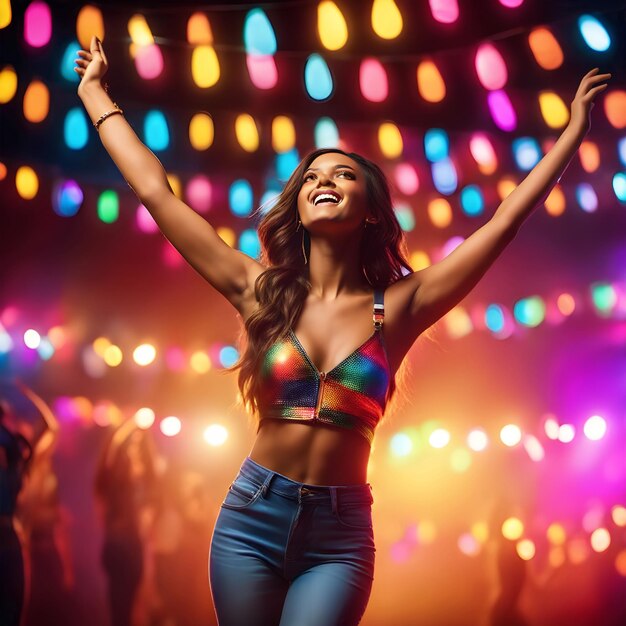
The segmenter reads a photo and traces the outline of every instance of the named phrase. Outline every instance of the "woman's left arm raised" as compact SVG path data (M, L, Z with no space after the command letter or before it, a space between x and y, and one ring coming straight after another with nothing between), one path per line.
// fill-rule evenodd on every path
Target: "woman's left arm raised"
M596 95L607 87L607 81L612 74L598 74L599 68L594 68L583 77L571 105L571 113L568 125L550 150L515 189L504 199L488 222L474 232L444 259L406 277L413 282L414 289L410 314L418 334L434 323L463 299L474 287L513 238L525 220L546 197L562 175L590 128L590 114Z

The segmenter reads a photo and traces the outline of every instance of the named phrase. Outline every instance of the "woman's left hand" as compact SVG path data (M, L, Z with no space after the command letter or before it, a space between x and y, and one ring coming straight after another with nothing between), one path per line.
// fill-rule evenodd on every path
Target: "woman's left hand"
M590 128L590 113L593 106L596 95L608 86L607 80L611 77L610 73L602 74L598 74L600 68L594 68L586 74L582 79L571 105L571 115L568 127L572 128L575 132L581 136L586 135Z

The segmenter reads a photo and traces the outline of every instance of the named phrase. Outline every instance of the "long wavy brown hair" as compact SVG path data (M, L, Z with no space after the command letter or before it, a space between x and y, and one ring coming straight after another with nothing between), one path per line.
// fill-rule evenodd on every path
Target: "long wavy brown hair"
M407 259L408 253L406 240L393 210L389 185L385 175L378 165L360 155L333 148L314 150L306 155L291 175L272 208L263 215L257 227L261 248L260 262L268 268L258 276L255 285L255 296L259 306L246 321L238 340L241 357L228 371L240 370L238 378L239 393L236 403L243 406L252 422L258 424L259 417L257 400L260 382L258 375L263 357L272 344L286 335L291 327L295 327L311 287L309 280L309 266L305 262L302 247L309 258L310 238L307 230L298 224L297 198L303 182L304 173L317 157L326 153L338 153L350 157L360 166L366 181L366 191L372 215L379 220L364 230L360 255L360 263L365 277L373 289L385 288L413 271ZM404 389L408 365L406 358L391 383L385 413L385 417L397 407L397 401L392 405L391 401L396 395L398 384Z

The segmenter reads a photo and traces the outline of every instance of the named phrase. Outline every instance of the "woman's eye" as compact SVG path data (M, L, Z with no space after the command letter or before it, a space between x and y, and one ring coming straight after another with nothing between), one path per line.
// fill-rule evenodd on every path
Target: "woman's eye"
M313 177L313 174L309 174L304 177L303 182L306 182Z
M350 178L354 178L353 174L351 172L347 171L341 171L337 174L340 175L345 175L349 177Z

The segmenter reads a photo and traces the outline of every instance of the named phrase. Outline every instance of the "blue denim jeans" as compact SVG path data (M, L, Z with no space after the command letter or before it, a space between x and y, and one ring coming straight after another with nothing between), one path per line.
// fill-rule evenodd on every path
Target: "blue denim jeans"
M368 603L373 581L375 550L371 509L373 498L370 483L342 486L323 486L300 483L267 468L247 457L225 496L212 535L209 562L210 587L219 626L353 626L359 623Z

